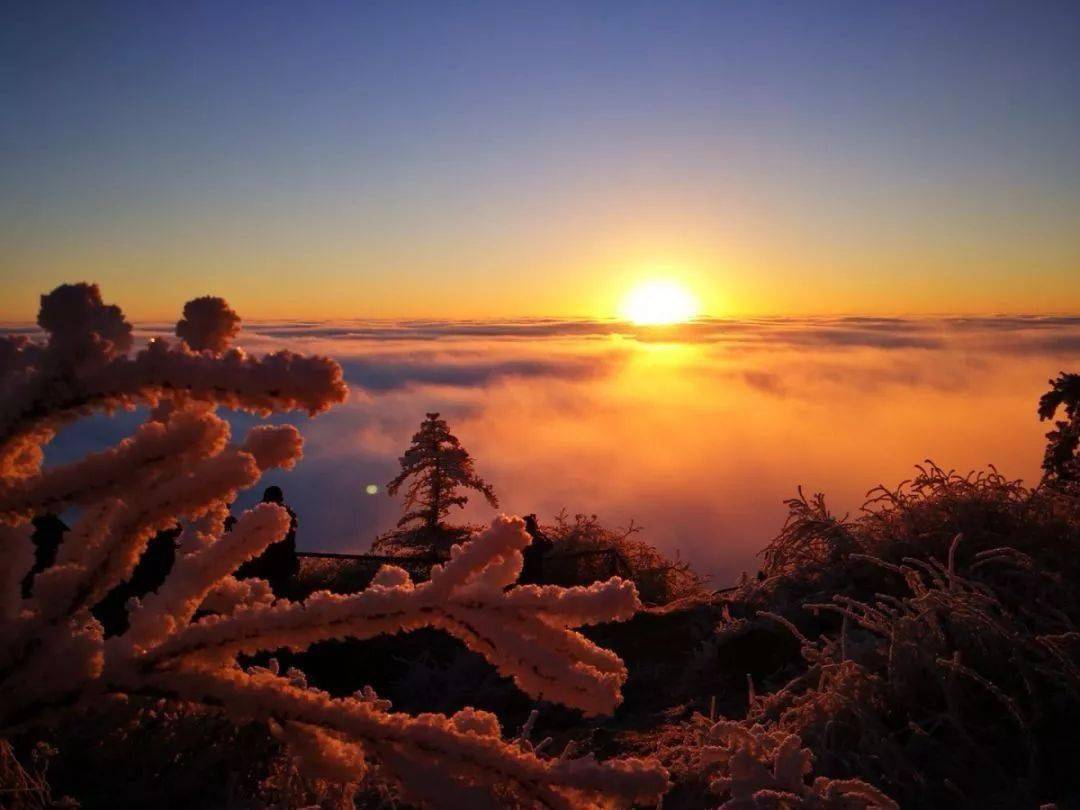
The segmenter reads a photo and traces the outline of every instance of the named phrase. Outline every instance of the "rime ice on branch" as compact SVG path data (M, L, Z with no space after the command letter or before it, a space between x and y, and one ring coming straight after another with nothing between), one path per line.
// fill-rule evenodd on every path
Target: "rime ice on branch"
M517 578L529 538L520 519L501 517L471 542L454 547L445 565L434 568L430 581L415 587L402 569L384 567L367 590L349 595L315 594L302 604L275 599L264 581L234 578L233 571L284 535L290 522L285 510L266 502L243 514L229 533L223 532L230 502L270 467L291 467L302 453L299 433L291 426L257 426L238 444L231 444L229 426L213 412L217 404L262 413L292 409L318 413L346 396L339 366L327 359L282 352L257 359L227 346L239 320L220 298L191 301L177 330L185 342L175 347L160 339L131 357L131 328L118 308L104 305L95 285L62 286L43 298L39 323L48 333L47 343L0 338L0 723L0 732L46 719L103 693L163 696L204 704L241 720L260 719L314 771L341 779L361 777L369 756L416 801L443 806L475 806L510 799L526 806L595 807L654 801L667 789L667 773L652 760L546 759L501 735L494 715L469 709L452 716L397 714L368 688L351 698L334 698L307 685L301 672L241 667L236 656L286 647L297 651L330 638L365 638L423 627L442 628L479 653L530 695L567 704L589 714L608 714L619 704L626 671L621 660L571 628L629 617L639 606L633 585L618 579L584 588L522 587L506 590ZM183 525L176 563L159 590L129 604L129 630L107 641L90 610L102 597L130 576L151 537L180 521ZM41 447L59 426L89 413L139 404L153 406L148 421L116 446L66 465L41 469ZM30 598L23 599L19 586L33 559L28 520L36 513L69 509L77 515L53 565L36 576Z
M184 306L183 317L176 325L176 334L192 349L196 351L208 350L217 353L224 352L239 332L241 319L221 297L204 296L190 301Z
M179 405L195 402L218 404L264 415L281 410L303 410L314 415L343 400L347 391L338 364L325 357L307 357L283 351L255 359L238 350L193 352L185 343L173 347L165 340L153 340L146 348L130 357L131 329L118 307L104 305L96 285L63 285L43 297L38 323L49 335L45 344L9 337L0 340L0 475L21 477L36 471L41 462L41 445L50 440L56 428L94 410L110 411L170 399ZM203 324L194 331L202 342L213 336L221 346L221 325Z

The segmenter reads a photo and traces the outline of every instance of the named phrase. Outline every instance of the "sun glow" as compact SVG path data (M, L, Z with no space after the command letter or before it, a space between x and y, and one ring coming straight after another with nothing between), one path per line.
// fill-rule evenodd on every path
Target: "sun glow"
M679 323L689 320L699 313L699 303L692 293L679 283L668 280L657 280L643 283L633 289L623 303L622 313L628 320L641 325L655 325Z

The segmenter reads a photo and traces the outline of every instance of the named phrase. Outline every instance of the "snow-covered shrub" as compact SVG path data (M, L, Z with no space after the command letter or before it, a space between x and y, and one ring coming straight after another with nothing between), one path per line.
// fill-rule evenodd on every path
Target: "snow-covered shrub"
M910 558L899 566L869 558L901 580L910 593L899 598L884 593L869 601L836 594L830 602L806 605L807 609L836 612L843 617L842 638L828 637L818 648L804 647L811 665L807 673L756 708L758 716L775 718L778 726L810 739L838 768L880 771L881 777L896 786L921 781L949 785L953 796L972 803L984 790L1021 804L1044 798L1055 769L1046 767L1064 753L1058 749L1080 710L1080 637L1074 627L1075 599L1058 607L1039 603L1039 590L1054 588L1053 576L1017 550L1004 548L981 552L963 574L954 565L958 536L948 562Z
M1061 531L1060 510L1053 505L1051 493L1033 491L999 473L995 468L963 474L943 469L929 460L916 467L916 475L894 488L879 485L869 492L861 514L854 518L836 516L829 511L822 493L807 499L800 488L798 496L785 502L790 512L782 530L763 550L763 574L789 585L796 580L807 580L817 584L837 574L846 575L846 558L853 553L874 554L898 563L905 555L945 557L954 536L961 532L967 539L963 550L965 554L1003 544L1037 544L1044 535L1054 544Z
M797 735L756 724L726 720L713 721L697 713L681 730L681 735L669 736L664 752L675 775L688 774L707 781L709 792L723 800L721 810L897 810L899 805L874 787L858 779L831 779L821 776L812 779L814 757Z
M758 681L759 693L751 702L748 721L798 736L815 755L818 770L826 775L865 778L908 806L1027 806L1077 795L1075 729L1080 722L1080 606L1080 502L1067 487L1041 485L1032 489L991 470L961 475L928 463L899 488L875 488L863 514L853 519L833 519L821 500L803 501L771 549L771 559L800 559L802 566L776 566L760 581L748 580L730 596L729 609L738 620L760 627L786 625L796 638L804 660L790 658ZM718 656L731 656L721 643Z
M1044 481L1032 488L990 469L963 474L926 462L900 486L873 488L860 516L833 516L820 495L789 500L789 520L764 553L764 568L757 578L747 577L724 598L730 622L762 638L784 625L796 640L787 654L756 675L757 694L751 697L745 724L757 724L771 733L796 735L814 755L816 770L830 777L865 779L907 806L1033 806L1080 796L1075 729L1080 723L1080 500L1070 478L1076 447L1077 375L1062 374L1040 402L1039 418L1065 417L1048 436ZM734 645L718 631L715 654L730 669L737 666Z
M501 737L495 716L469 709L452 716L396 713L370 690L340 699L308 686L302 672L242 666L238 657L276 649L302 650L319 641L349 637L361 639L425 627L442 629L482 655L526 693L598 715L615 710L627 673L621 660L571 628L629 617L640 606L632 583L615 579L586 588L522 587L506 590L517 578L529 537L520 519L501 517L470 543L454 547L446 564L435 568L428 582L415 586L402 569L383 568L368 589L352 594L315 593L302 603L273 599L264 582L232 578L232 572L285 534L290 522L285 509L265 502L244 513L226 534L227 504L270 467L291 467L302 453L299 433L291 426L256 426L240 443L230 444L229 425L213 412L218 405L261 413L299 408L315 415L346 396L339 366L327 359L281 352L256 359L226 346L236 331L236 316L220 299L201 299L186 307L179 346L159 338L132 356L131 328L117 307L104 305L95 285L64 285L43 298L39 323L49 336L44 343L9 337L0 342L0 684L0 735L113 694L162 697L211 707L238 721L266 721L297 759L321 775L360 778L369 758L413 800L444 806L489 806L504 800L559 808L657 800L667 787L666 773L656 763L639 760L550 759ZM151 537L179 521L183 524L176 563L159 590L129 604L129 630L106 640L90 609L130 575ZM42 447L60 426L95 411L137 406L151 406L149 421L113 448L65 465L42 469ZM77 515L53 565L36 575L29 598L23 598L20 585L33 560L28 520L45 510Z
M609 559L616 559L618 571L633 581L643 602L649 605L664 605L684 597L702 593L703 581L684 561L669 559L654 547L640 539L641 528L633 524L624 529L614 530L605 527L596 515L576 514L571 518L565 511L556 516L553 524L544 526L543 531L553 544L551 555L555 558L545 562L545 575L560 577L554 581L590 581L594 578L610 576ZM595 553L614 556L591 556Z
M811 498L807 498L800 486L797 497L785 501L789 514L779 534L773 539L762 553L764 558L763 571L766 576L774 576L782 574L797 576L812 572L835 561L856 547L846 518L838 518L829 511L823 493L817 493Z

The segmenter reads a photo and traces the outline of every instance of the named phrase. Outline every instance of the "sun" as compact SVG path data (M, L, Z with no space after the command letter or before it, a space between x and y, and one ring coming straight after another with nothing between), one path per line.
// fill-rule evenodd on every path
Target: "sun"
M622 315L637 325L656 325L680 323L690 320L699 313L699 302L689 290L677 282L669 280L654 280L640 284L632 290L623 302Z

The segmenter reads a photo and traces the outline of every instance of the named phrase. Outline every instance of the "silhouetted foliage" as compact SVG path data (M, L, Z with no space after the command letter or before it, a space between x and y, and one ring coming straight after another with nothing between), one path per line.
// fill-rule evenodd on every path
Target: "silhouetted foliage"
M662 605L702 592L704 582L684 561L669 559L655 548L637 537L642 528L632 523L624 529L613 530L603 527L597 515L575 514L571 519L564 511L555 517L555 523L543 528L544 535L552 544L550 552L551 564L545 567L545 581L563 584L581 584L618 574L633 581L643 602L652 605ZM598 568L590 569L590 563L601 563Z
M836 561L838 556L850 551L854 543L846 517L838 519L828 510L823 493L816 493L811 499L807 499L800 486L797 497L784 501L790 512L780 533L763 552L765 576L803 571Z
M387 486L388 495L395 496L406 481L410 481L405 492L405 513L397 522L398 530L377 539L372 549L379 554L418 553L445 555L453 545L467 539L473 527L453 527L444 522L452 507L462 508L468 501L468 496L460 493L460 489L471 489L480 493L492 507L498 507L498 501L492 487L476 474L473 459L438 413L428 413L418 432L413 436L410 446L400 459L401 471Z
M1046 434L1048 442L1043 461L1043 468L1049 481L1061 485L1076 484L1080 479L1080 459L1077 454L1080 447L1080 374L1061 373L1058 378L1050 381L1051 389L1041 397L1038 410L1040 420L1047 421L1053 419L1059 409L1063 407L1066 419L1055 422L1054 430Z

